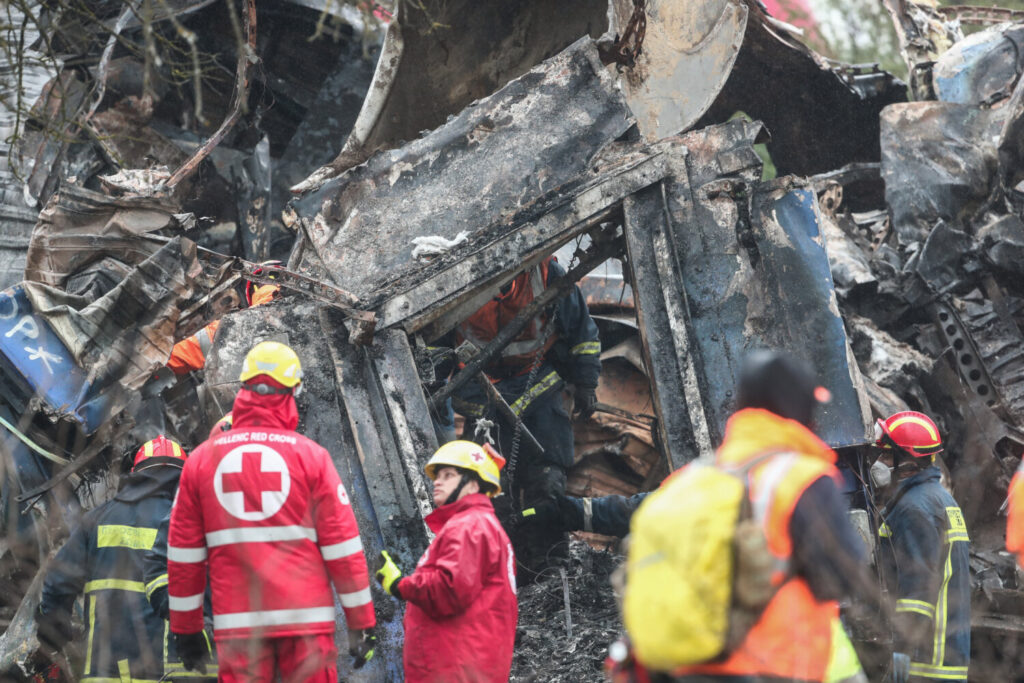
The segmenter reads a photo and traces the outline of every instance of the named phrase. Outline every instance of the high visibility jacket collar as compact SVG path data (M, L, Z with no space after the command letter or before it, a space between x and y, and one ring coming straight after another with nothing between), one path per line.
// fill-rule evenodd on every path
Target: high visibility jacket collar
M260 427L293 431L297 428L299 418L295 398L289 394L275 394L261 395L243 388L237 393L232 409L233 423L233 429L239 429L253 427Z
M474 508L488 508L494 510L489 498L485 494L470 494L453 503L443 505L426 516L425 521L431 531L437 534L452 517Z
M806 427L797 421L783 418L767 410L750 408L737 411L727 421L723 443L716 453L716 459L719 464L738 464L774 449L790 451L821 459L829 464L835 464L837 457L834 451L824 442Z

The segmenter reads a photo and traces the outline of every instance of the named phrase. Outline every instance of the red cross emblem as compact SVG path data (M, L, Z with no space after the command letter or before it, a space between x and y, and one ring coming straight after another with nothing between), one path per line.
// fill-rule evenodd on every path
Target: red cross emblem
M483 457L478 451L472 453L472 458L477 462L482 462L484 458Z
M218 502L233 517L249 521L260 521L272 517L285 505L291 486L291 479L287 464L282 455L268 445L250 443L241 445L226 454L217 466L214 476L214 488Z
M264 491L276 492L282 489L282 477L280 472L262 472L261 467L262 452L242 452L242 469L239 473L223 473L223 491L228 493L235 492L242 492L244 496L244 512L259 512L263 510L262 495Z

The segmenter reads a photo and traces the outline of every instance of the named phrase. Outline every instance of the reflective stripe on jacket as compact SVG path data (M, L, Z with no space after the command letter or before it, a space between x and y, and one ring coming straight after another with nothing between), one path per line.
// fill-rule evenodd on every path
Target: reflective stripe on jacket
M214 608L213 621L216 640L248 637L257 632L269 638L335 632L333 583L350 629L366 629L375 623L365 558L348 495L327 450L294 431L298 418L293 396L286 394L262 396L243 388L233 406L233 429L199 446L185 464L179 494L172 512L168 553L168 594L172 630L177 633L195 633L203 628L203 595L209 563Z
M894 650L911 655L911 677L940 680L966 680L970 654L970 605L969 538L962 512L950 494L941 485L939 468L932 466L901 482L884 514L885 522L879 533L882 538L880 556L890 590L896 595Z
M412 574L400 580L399 591L408 604L404 620L405 640L404 645L405 683L506 683L510 674L518 613L515 591L514 557L511 544L496 517L490 500L482 494L472 494L456 502L439 508L426 517L426 524L437 534Z
M1019 566L1024 570L1024 462L1023 460L1009 486L1008 503L1007 538L1006 543L1007 550L1016 554Z
M88 512L58 552L44 581L38 619L42 630L44 621L56 621L61 631L69 625L72 605L78 594L84 593L86 634L83 681L113 680L156 681L163 675L163 649L166 636L166 622L151 609L146 599L143 568L144 555L155 542L159 522L169 511L181 470L167 466L156 466L131 474L114 499Z
M764 505L764 526L769 549L780 562L789 561L794 542L790 535L790 520L796 503L810 485L822 477L838 478L834 452L804 426L760 409L746 409L737 412L728 420L723 443L716 453L716 461L721 465L735 466L772 451L780 451L753 467L749 476L750 496L754 506ZM780 587L742 643L722 662L691 667L676 673L680 675L773 677L796 681L823 681L833 655L833 628L838 616L838 603L832 600L818 601L803 576L780 573L775 576Z

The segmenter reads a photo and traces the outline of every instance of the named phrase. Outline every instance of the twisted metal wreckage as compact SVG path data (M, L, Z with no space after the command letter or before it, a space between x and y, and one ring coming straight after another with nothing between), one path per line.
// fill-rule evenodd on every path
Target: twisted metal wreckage
M875 510L863 452L874 417L912 406L938 416L947 436L949 481L972 530L976 678L995 681L1022 664L1022 577L1002 548L1001 502L1024 445L1024 222L1024 95L1023 24L999 23L963 39L959 21L1019 20L1005 11L943 10L888 0L911 73L910 88L875 66L835 65L802 45L795 31L751 1L560 3L556 22L548 2L523 3L514 13L469 0L399 6L383 37L373 77L358 36L345 27L341 40L302 44L332 10L330 4L250 1L243 10L234 91L207 93L206 110L223 113L222 122L179 127L183 96L139 89L140 59L116 52L94 33L85 48L98 58L88 70L53 61L23 80L34 119L10 152L27 162L20 177L4 166L0 298L0 410L4 464L1 573L5 587L0 667L14 677L34 638L31 618L46 561L81 511L112 495L123 455L158 430L194 447L231 402L242 357L256 339L286 340L306 366L300 429L329 449L350 489L368 557L386 547L410 567L429 541L422 519L431 504L421 466L438 445L431 414L513 335L499 337L446 383L435 372L437 351L427 346L488 300L502 283L555 251L582 286L601 328L604 366L598 417L577 429L577 461L569 480L573 494L629 493L654 487L668 471L713 448L721 438L740 356L749 347L790 348L813 362L834 396L818 423L849 468L849 497L866 535ZM346 680L400 679L402 622L388 598L377 595L382 634L377 659ZM162 369L173 343L224 316L203 376L170 377ZM290 247L281 300L239 311L238 281L267 277L253 263ZM224 4L181 1L172 9L206 43L231 30ZM256 121L242 111L255 90L276 103ZM125 12L108 18L105 36L142 30ZM886 637L865 629L859 644L869 662ZM763 181L762 141L780 177ZM236 233L208 227L196 214L238 227Z

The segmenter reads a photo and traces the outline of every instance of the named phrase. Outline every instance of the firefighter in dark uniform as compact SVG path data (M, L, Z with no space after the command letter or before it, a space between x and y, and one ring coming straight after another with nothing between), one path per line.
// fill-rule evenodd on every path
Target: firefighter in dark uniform
M944 449L936 424L922 413L904 410L876 423L876 445L888 450L881 460L887 465L890 454L895 475L891 497L882 512L883 523L879 529L882 567L890 593L895 595L893 683L935 681L967 681L970 653L970 609L969 538L963 515L955 500L940 483L941 472L935 465L936 455Z
M207 663L203 660L216 661L215 650L212 634L212 601L209 585L204 596L205 646L197 653L187 653L193 655L198 654L198 660L195 656L189 657L189 664L199 661L194 671L187 669L178 650L176 638L169 637L166 644L164 666L165 680L178 681L216 680L218 676L218 666L214 663ZM159 617L165 621L170 619L170 605L168 589L168 576L167 563L170 516L169 511L159 524L156 539L151 549L145 553L143 570L146 596L152 608ZM229 430L231 423L231 412L215 424L212 433L219 434L228 429L221 429L225 424Z
M40 671L71 638L71 610L78 595L85 593L86 648L81 683L113 681L159 681L164 673L164 645L167 640L167 623L154 612L147 601L143 573L144 554L154 545L160 521L169 513L187 454L177 443L161 436L143 445L136 454L131 473L113 499L86 513L57 554L43 584L41 600L36 616L39 649L30 657L30 667Z
M579 287L575 288L535 317L503 351L500 357L485 368L485 374L543 447L544 456L538 456L516 441L512 428L499 431L499 451L509 455L508 476L514 478L509 488L518 506L528 508L565 492L567 468L574 463L574 442L571 422L563 404L562 390L567 382L575 384L575 412L585 418L593 412L600 369L600 345L598 332ZM519 274L494 298L460 324L456 332L458 343L467 340L482 348L553 281L565 276L565 270L550 256L536 266ZM527 570L538 571L567 553L566 534L558 529L532 529L525 534L517 528L511 533L517 558ZM472 437L475 420L482 418L495 419L496 413L479 385L472 382L454 396L454 408L467 419L466 437ZM522 578L529 582L531 574L526 572Z

